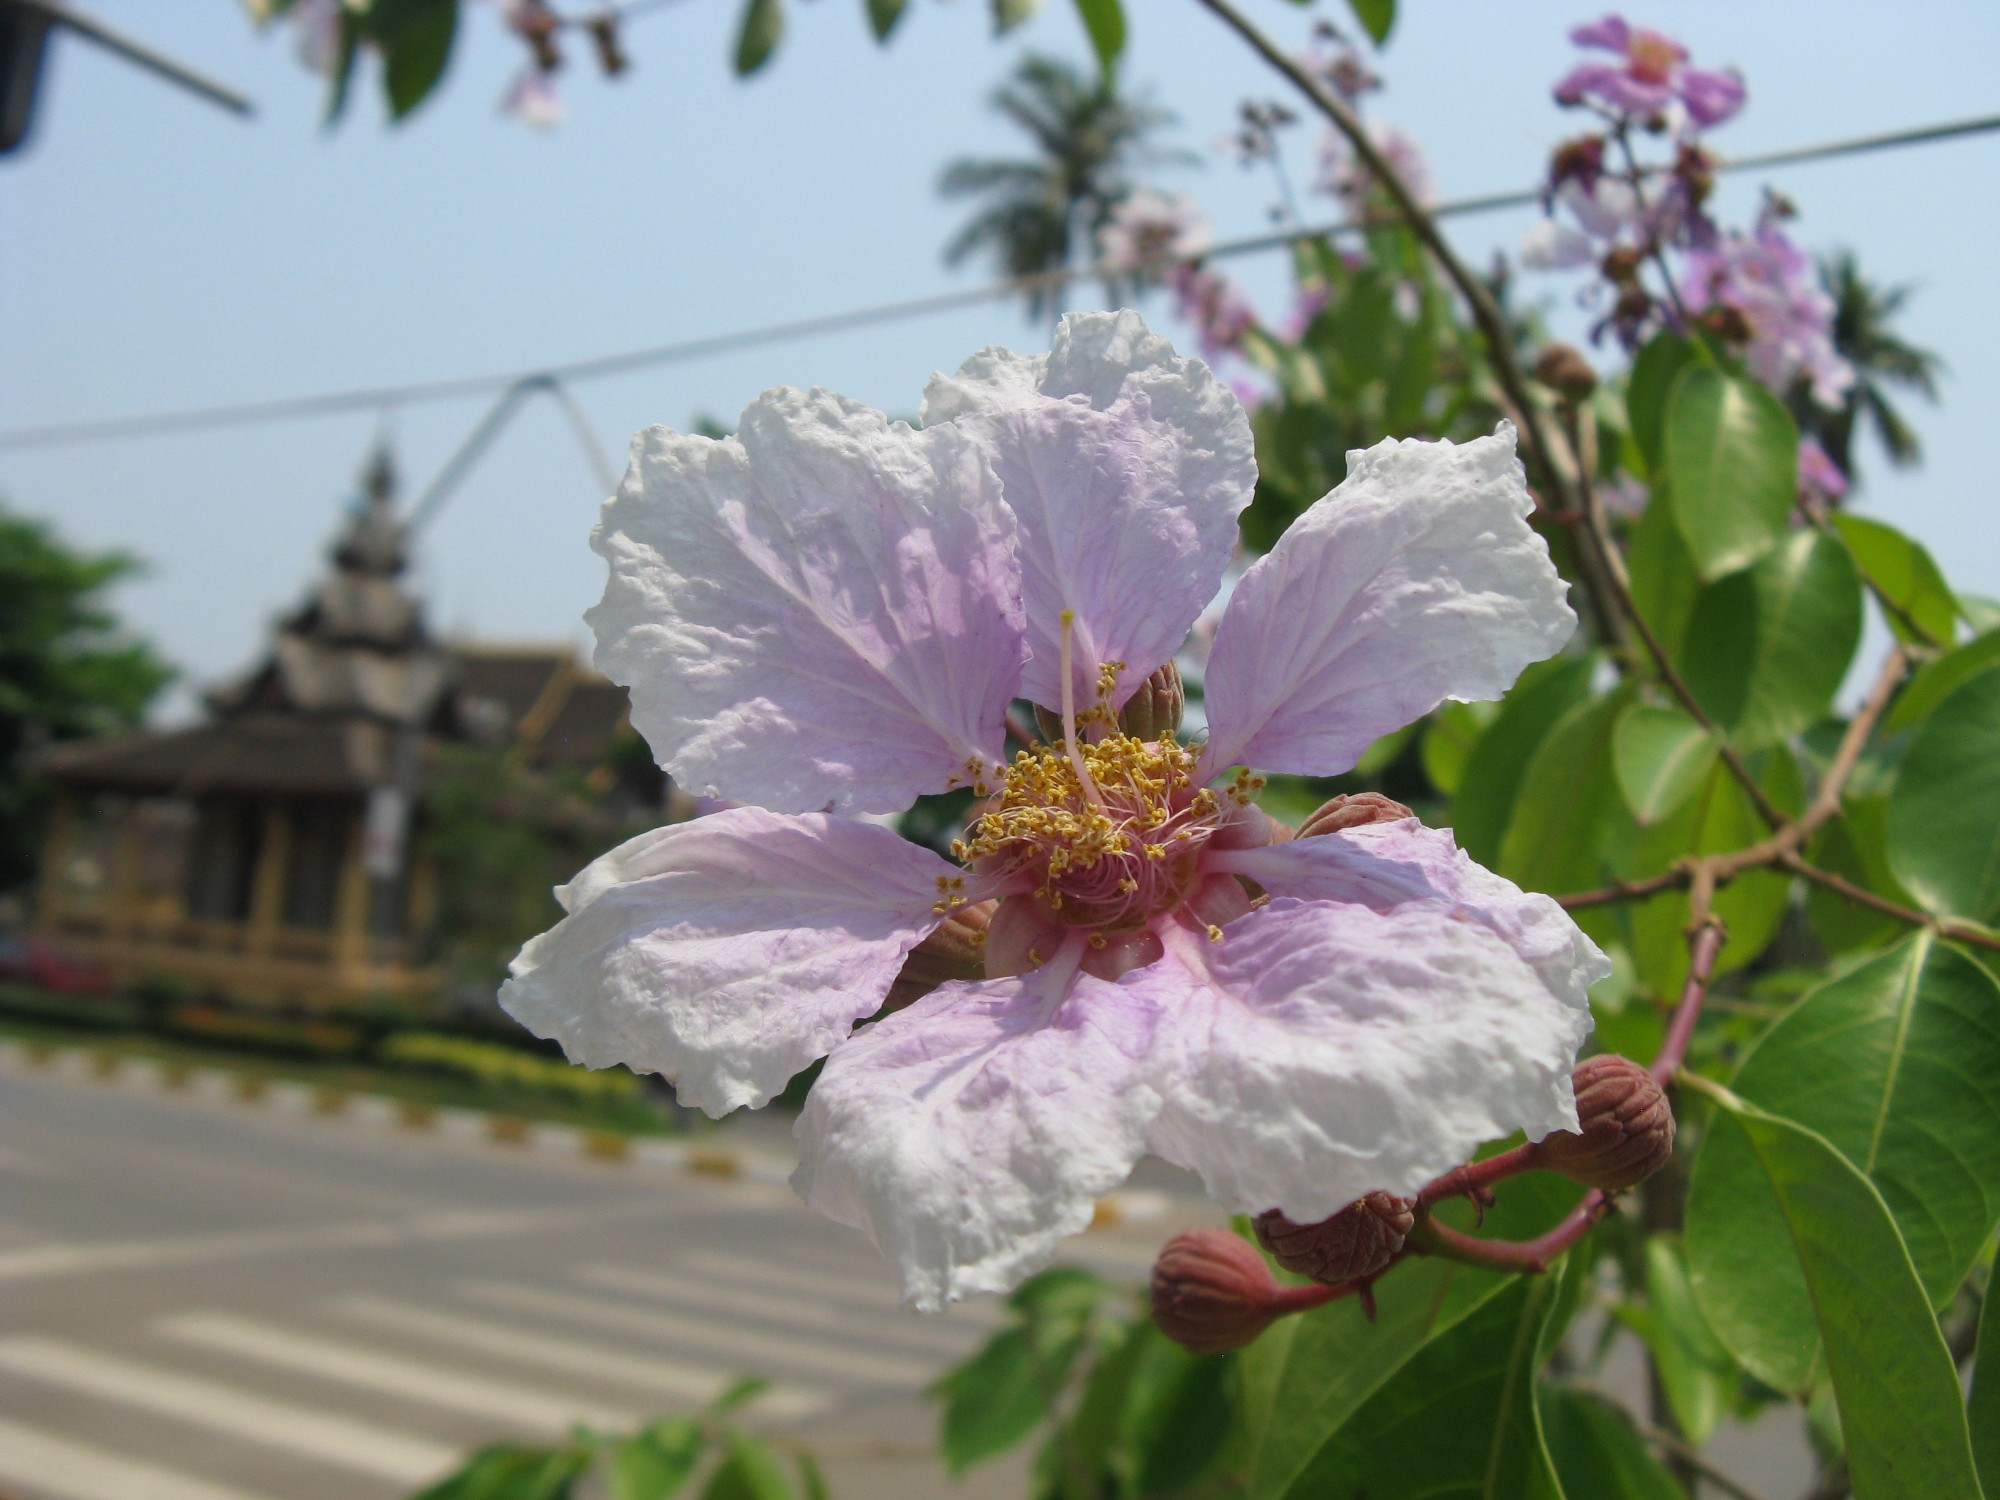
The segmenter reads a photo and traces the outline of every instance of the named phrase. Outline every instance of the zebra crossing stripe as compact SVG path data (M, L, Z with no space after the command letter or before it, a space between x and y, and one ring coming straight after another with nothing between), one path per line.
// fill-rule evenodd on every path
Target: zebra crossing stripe
M0 1338L0 1368L18 1376L149 1411L251 1442L411 1486L435 1479L455 1467L461 1457L457 1447L408 1433L287 1404L221 1384L113 1356L59 1338L22 1335Z
M24 1487L51 1500L267 1500L267 1498L91 1447L0 1417L0 1484Z
M491 1421L562 1435L578 1422L603 1428L635 1427L644 1419L637 1411L582 1401L554 1392L462 1372L379 1349L357 1346L225 1313L208 1312L167 1317L153 1324L155 1330L179 1341L245 1359Z

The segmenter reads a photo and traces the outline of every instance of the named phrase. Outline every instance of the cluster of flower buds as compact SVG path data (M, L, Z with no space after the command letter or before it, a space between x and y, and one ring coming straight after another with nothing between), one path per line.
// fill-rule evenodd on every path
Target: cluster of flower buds
M1380 793L1370 791L1335 796L1310 814L1297 830L1296 837L1303 838L1326 835L1379 822L1391 822L1414 817L1413 810Z
M1477 1259L1482 1244L1495 1251L1492 1263L1520 1269L1528 1251L1536 1270L1569 1242L1520 1245L1476 1240L1431 1228L1429 1239L1420 1231L1433 1201L1465 1194L1482 1204L1490 1199L1486 1184L1526 1170L1551 1170L1606 1195L1629 1190L1662 1168L1672 1155L1676 1121L1661 1087L1646 1069L1623 1057L1605 1054L1583 1060L1572 1073L1580 1127L1445 1175L1415 1199L1374 1191L1319 1223L1299 1224L1273 1209L1252 1221L1257 1240L1282 1269L1308 1279L1308 1286L1284 1286L1246 1239L1220 1230L1193 1230L1171 1239L1156 1262L1150 1287L1154 1317L1162 1333L1199 1355L1247 1346L1276 1318L1352 1292L1373 1317L1372 1283L1410 1252ZM1332 822L1348 809L1369 813L1388 801L1354 797L1320 810ZM1571 1219L1579 1236L1595 1218L1581 1214Z
M588 36L603 75L616 78L631 65L622 43L617 12L608 7L578 21L565 18L546 0L500 0L503 23L527 46L531 62L512 82L503 101L504 110L531 124L546 126L559 123L565 113L552 81L565 62L559 36L566 27L580 29Z
M1572 345L1558 342L1549 345L1542 350L1535 363L1534 372L1536 380L1554 391L1572 406L1579 405L1590 397L1598 384L1596 372L1583 354Z

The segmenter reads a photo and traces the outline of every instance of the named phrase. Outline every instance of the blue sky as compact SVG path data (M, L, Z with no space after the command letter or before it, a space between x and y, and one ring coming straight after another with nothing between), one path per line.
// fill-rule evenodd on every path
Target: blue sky
M984 275L944 270L938 252L963 210L932 191L946 159L1015 149L983 100L1026 46L1084 56L1082 37L1063 0L999 45L977 0L918 0L888 50L867 41L858 0L794 4L787 47L763 76L739 83L725 67L735 0L684 0L631 25L632 72L606 85L577 59L565 79L569 124L537 134L495 112L520 50L475 3L445 90L401 129L383 126L371 87L337 133L317 129L318 89L280 36L257 36L229 0L92 0L96 12L252 94L260 114L246 125L72 41L55 49L35 143L0 167L0 426L11 427L530 366L948 289ZM127 547L150 563L119 602L198 685L245 664L263 626L311 577L356 469L384 420L412 485L430 476L483 410L485 397L411 409L72 447L0 451L0 495L85 545ZM1930 456L1916 476L1872 472L1863 506L1928 541L1961 588L2000 596L2000 537L1988 437L2000 402L2000 280L1992 272L1999 137L1774 174L1803 210L1797 234L1811 246L1854 245L1871 274L1920 286L1904 327L1950 363L1941 411L1912 408ZM1921 13L1847 0L1749 5L1684 1L1631 13L1683 36L1700 62L1743 67L1752 103L1715 143L1737 155L2000 109L2000 35L1989 0L1934 0ZM585 539L601 496L555 408L537 403L510 430L424 538L419 576L441 628L509 640L578 640L603 574ZM1420 138L1443 196L1525 186L1572 122L1548 101L1548 86L1570 60L1565 28L1592 13L1579 4L1413 0L1381 64L1390 86L1374 113ZM616 451L639 425L732 413L770 384L827 385L895 412L912 412L926 376L990 342L1040 348L1047 336L1010 306L987 306L608 379L576 388L591 420ZM1134 36L1128 77L1180 114L1182 143L1205 150L1228 131L1239 99L1283 90L1192 0L1127 0ZM1217 159L1168 182L1201 200L1222 238L1263 229L1270 185ZM1456 224L1453 236L1474 259L1516 245L1530 218L1516 213ZM1283 305L1282 262L1271 256L1235 268L1267 310ZM1312 14L1276 0L1244 0L1277 33L1302 42ZM1747 221L1763 178L1730 183L1723 216ZM1559 325L1577 326L1567 279L1538 282ZM1294 159L1310 156L1316 134L1296 132Z

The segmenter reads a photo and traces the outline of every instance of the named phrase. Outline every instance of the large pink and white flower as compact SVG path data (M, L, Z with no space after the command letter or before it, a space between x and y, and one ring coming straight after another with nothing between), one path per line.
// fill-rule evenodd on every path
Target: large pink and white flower
M802 1196L875 1240L919 1308L1010 1286L1042 1264L1147 1151L1192 1169L1229 1209L1320 1220L1372 1188L1408 1193L1493 1137L1576 1127L1569 1077L1604 958L1550 899L1520 891L1411 818L1298 840L1255 808L1249 767L1322 776L1348 769L1371 741L1448 700L1498 697L1527 663L1558 651L1575 624L1529 511L1511 429L1462 445L1391 440L1350 456L1350 475L1241 577L1216 634L1206 677L1207 744L1122 732L1118 717L1216 593L1256 476L1248 421L1228 387L1124 312L1068 316L1045 358L989 349L929 386L920 430L823 391L765 393L723 442L649 428L593 539L612 573L593 620L599 667L631 689L634 722L683 786L746 805L646 834L601 858L558 893L569 915L521 952L501 1002L580 1063L657 1071L711 1115L765 1103L814 1058L828 1057L797 1127ZM987 915L983 976L953 980L870 1024L909 957L942 923ZM967 783L987 797L953 863L862 818ZM1061 736L1002 759L1008 707L1018 697L1060 714Z

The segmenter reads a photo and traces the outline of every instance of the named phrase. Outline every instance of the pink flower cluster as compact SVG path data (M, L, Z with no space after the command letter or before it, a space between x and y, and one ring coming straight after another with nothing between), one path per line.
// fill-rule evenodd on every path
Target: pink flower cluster
M1570 35L1576 45L1615 53L1617 62L1593 60L1580 63L1556 85L1555 98L1566 107L1595 106L1623 120L1648 120L1665 117L1678 105L1689 124L1698 129L1717 126L1735 115L1746 101L1742 76L1733 70L1706 70L1689 66L1686 48L1660 32L1633 26L1614 13L1574 29Z
M1767 205L1753 234L1730 233L1710 248L1689 252L1680 292L1691 313L1708 314L1720 333L1741 343L1750 373L1775 392L1786 393L1800 380L1809 384L1813 399L1824 408L1838 408L1855 379L1852 365L1838 353L1833 337L1834 302L1816 280L1811 260L1782 232L1777 211Z

